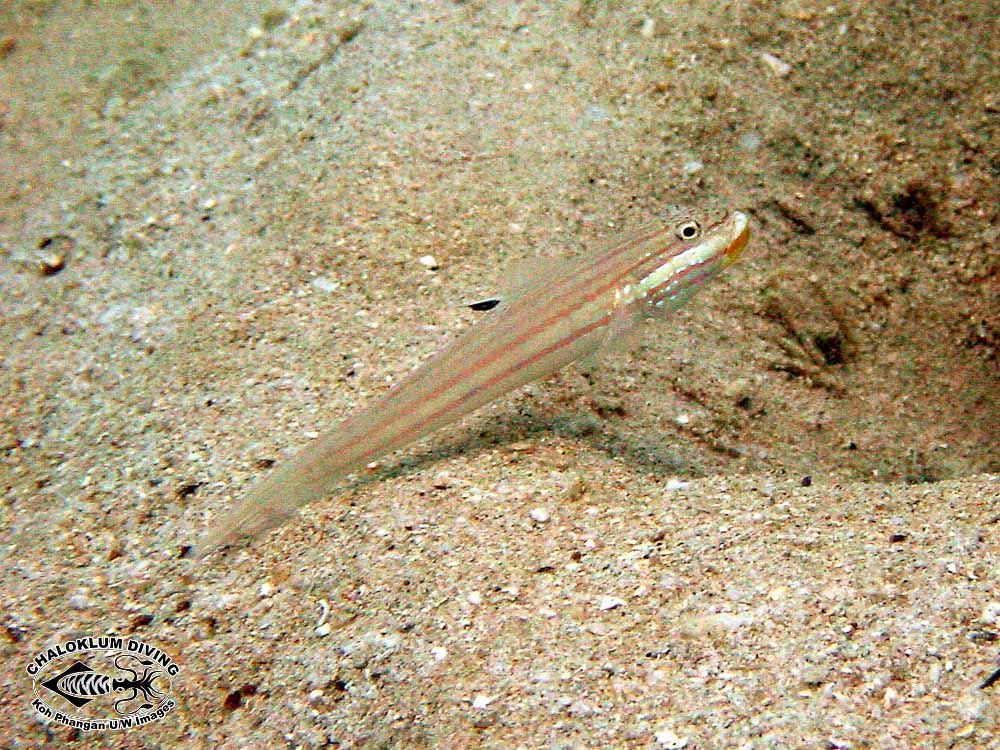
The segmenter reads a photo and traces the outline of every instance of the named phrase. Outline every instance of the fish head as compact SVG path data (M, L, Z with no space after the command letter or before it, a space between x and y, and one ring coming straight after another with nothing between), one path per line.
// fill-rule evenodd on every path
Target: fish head
M700 210L671 206L662 211L663 239L660 247L635 283L635 295L644 302L648 313L655 314L676 309L707 281L731 265L739 258L749 239L749 216L742 211L711 208Z

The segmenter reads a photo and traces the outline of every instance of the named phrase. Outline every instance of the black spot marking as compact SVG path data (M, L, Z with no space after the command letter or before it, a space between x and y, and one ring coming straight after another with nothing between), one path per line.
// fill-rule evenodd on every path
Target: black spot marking
M497 298L490 298L471 303L467 305L470 309L479 312L488 311L493 309L500 304L501 300Z

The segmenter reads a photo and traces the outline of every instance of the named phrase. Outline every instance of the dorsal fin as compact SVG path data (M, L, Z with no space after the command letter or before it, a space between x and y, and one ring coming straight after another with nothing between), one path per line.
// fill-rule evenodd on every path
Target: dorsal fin
M498 306L501 302L500 297L493 297L469 303L465 303L466 306L475 311L479 312L483 312L491 310Z
M501 284L498 292L476 301L463 303L464 305L477 312L491 311L505 305L509 305L530 290L537 288L541 284L549 283L553 279L566 272L566 266L571 264L563 257L533 256L515 262Z

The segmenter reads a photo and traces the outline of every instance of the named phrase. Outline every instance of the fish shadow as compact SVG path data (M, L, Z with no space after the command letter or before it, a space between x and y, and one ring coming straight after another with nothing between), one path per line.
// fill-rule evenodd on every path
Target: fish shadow
M611 420L598 418L583 409L550 415L523 406L505 415L490 415L484 424L482 417L475 418L461 428L463 434L444 438L428 438L433 444L393 457L376 470L357 477L343 485L346 490L358 490L373 482L403 478L417 473L436 463L460 456L473 455L487 449L507 446L547 434L561 437L571 441L580 441L612 458L644 471L656 479L677 476L695 478L707 475L697 451L674 444L666 433L659 438L643 438L616 428Z

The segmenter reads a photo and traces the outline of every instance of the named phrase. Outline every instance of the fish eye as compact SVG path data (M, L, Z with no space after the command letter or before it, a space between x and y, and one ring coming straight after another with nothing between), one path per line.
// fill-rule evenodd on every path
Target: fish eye
M679 225L676 229L676 234L679 239L686 241L692 240L698 237L701 232L701 228L697 221L689 220Z

